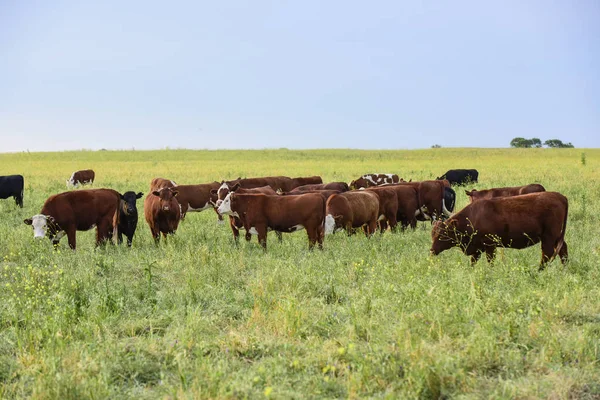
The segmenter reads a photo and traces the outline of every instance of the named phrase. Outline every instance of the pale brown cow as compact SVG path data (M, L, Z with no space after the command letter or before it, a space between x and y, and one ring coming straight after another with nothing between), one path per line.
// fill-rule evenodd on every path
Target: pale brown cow
M150 184L150 190L151 192L157 190L159 190L165 187L174 187L178 186L177 183L172 180L167 179L158 177L153 179L152 180Z
M95 178L95 172L90 169L86 170L82 170L73 172L70 178L66 182L67 189L93 183Z
M174 234L177 229L181 216L181 210L180 205L176 199L178 192L177 188L166 187L149 193L144 200L144 210L145 218L150 228L152 236L158 245L161 233L166 240L167 234Z
M483 190L478 190L474 189L470 191L465 190L465 192L469 198L470 202L482 199L489 199L499 197L503 197L520 195L539 192L544 192L545 188L540 184L530 184L525 186L509 187L495 188Z
M325 223L325 234L331 234L338 230L345 229L348 235L352 234L355 228L363 227L365 233L368 238L375 232L379 215L379 201L378 197L375 193L368 191L362 190L360 191L351 191L330 196L327 201Z
M522 249L541 242L542 254L540 269L543 269L546 263L558 255L563 263L568 259L567 244L564 240L568 214L568 199L558 192L541 192L516 196L479 200L470 204L444 222L436 222L433 228L431 253L435 255L453 247L460 247L464 254L471 256L471 260L474 264L484 251L489 262L494 260L496 247Z
M365 174L357 179L352 181L349 185L350 189L357 189L390 184L394 184L405 181L396 174Z
M252 234L257 234L259 242L266 251L267 245L267 231L272 230L283 232L292 232L306 228L309 241L309 249L313 248L316 243L322 248L323 236L323 226L325 214L325 200L322 195L314 193L290 196L255 194L238 194L231 191L223 201L218 208L219 213L232 215L240 218L245 229Z
M66 235L68 239L69 246L74 250L76 249L76 231L86 231L96 226L96 246L111 239L111 236L116 233L119 222L119 208L121 196L117 191L110 189L89 189L62 193L48 197L39 214L24 220L25 224L33 226L35 238L42 238L47 235L52 241L57 246L61 238Z

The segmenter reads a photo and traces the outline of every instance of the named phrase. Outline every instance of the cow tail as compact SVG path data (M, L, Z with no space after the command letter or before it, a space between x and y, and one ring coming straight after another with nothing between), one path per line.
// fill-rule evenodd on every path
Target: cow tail
M113 219L113 232L112 239L115 244L118 244L118 232L120 220L120 219L121 200L119 196L117 203L117 205Z
M565 212L564 220L562 226L562 230L559 238L555 247L555 252L554 250L553 258L555 258L557 254L558 255L561 250L563 245L564 245L564 239L566 232L567 221L568 215L568 199L565 198L566 201Z

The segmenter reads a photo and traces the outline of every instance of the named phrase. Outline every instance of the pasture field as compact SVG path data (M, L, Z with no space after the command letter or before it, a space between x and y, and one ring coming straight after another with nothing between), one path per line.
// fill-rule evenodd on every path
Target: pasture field
M0 175L21 173L25 178L24 209L17 208L12 199L0 201L0 398L74 399L167 398L501 398L599 399L600 393L600 149L435 149L418 151L292 150L256 151L95 151L0 154ZM482 259L472 267L468 258L455 249L430 258L430 224L420 223L416 231L367 237L336 234L325 238L325 251L308 251L305 231L285 235L281 244L271 232L265 254L254 239L235 248L229 226L216 224L215 212L190 213L175 236L155 247L143 215L141 200L137 204L141 216L132 248L112 246L94 249L94 231L78 233L77 252L69 251L65 237L55 252L49 240L37 241L22 220L38 213L46 197L65 190L65 181L75 169L94 168L97 187L148 192L150 179L160 176L186 184L233 178L270 175L304 176L321 175L324 181L349 181L366 172L392 172L412 180L432 179L451 168L477 168L481 183L466 187L485 188L538 182L569 197L569 215L566 238L571 260L564 268L557 260L539 273L540 245L524 250L500 249L494 266ZM468 203L463 189L457 188L457 211Z

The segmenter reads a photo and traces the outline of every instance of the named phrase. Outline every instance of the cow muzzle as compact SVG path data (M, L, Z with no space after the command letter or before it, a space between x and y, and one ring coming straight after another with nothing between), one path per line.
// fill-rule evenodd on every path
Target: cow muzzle
M163 209L163 211L169 211L170 209L170 207L169 206L165 206L161 209Z

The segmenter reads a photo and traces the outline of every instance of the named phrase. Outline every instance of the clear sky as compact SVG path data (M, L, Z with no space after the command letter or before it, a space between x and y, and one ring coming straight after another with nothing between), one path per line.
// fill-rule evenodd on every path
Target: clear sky
M402 1L344 1L326 0L230 1L0 0L0 152L29 150L191 148L426 148L432 146L507 147L512 137L558 138L580 147L600 147L600 0Z

